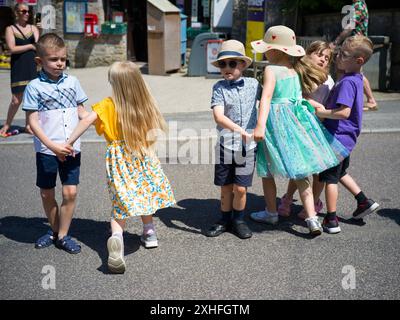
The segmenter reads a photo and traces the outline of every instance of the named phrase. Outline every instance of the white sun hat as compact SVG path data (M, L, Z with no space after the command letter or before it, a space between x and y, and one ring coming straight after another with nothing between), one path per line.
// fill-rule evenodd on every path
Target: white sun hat
M293 30L287 27L282 25L278 25L269 28L266 32L263 39L251 42L251 45L254 50L259 53L264 53L270 50L274 49L279 50L291 56L300 57L305 55L305 51L303 47L296 44L296 38L295 34Z

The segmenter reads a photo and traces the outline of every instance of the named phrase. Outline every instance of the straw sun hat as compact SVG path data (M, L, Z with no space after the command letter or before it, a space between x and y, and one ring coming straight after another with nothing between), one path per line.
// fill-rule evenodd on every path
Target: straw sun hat
M224 60L227 59L237 59L245 61L246 65L246 68L250 66L253 60L245 55L245 50L244 45L240 42L236 40L227 40L222 43L221 48L219 54L218 52L217 60L213 61L212 64L216 67L218 67L218 61Z
M273 49L279 50L291 56L299 57L305 55L305 51L303 47L299 45L296 45L296 38L295 34L293 30L287 27L282 25L278 25L269 28L265 34L263 39L251 42L251 45L254 50L259 53L263 53Z

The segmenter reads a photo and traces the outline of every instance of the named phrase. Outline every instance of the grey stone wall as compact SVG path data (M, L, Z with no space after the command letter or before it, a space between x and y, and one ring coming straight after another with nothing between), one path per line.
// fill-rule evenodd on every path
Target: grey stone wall
M82 35L76 35L64 34L63 25L63 1L58 0L54 0L53 4L56 8L56 33L64 39L67 46L69 63L71 67L78 68L101 66L107 66L116 61L127 60L127 42L126 35L100 35L99 39L86 38ZM104 11L102 7L102 0L88 3L88 12L97 14L99 18L99 29L100 31L100 26L104 21Z

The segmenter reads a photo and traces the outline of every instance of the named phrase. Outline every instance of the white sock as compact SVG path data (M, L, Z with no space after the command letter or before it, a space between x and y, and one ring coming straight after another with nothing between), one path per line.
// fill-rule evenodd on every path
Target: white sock
M278 213L276 212L270 212L266 209L268 208L265 208L265 211L267 215L274 216L278 216Z

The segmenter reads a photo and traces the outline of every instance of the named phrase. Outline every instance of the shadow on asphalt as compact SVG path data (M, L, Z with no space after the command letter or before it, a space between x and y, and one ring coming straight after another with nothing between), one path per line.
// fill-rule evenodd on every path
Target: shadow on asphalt
M185 199L178 202L176 207L164 209L155 214L167 227L187 232L197 234L203 234L214 223L220 219L220 201L217 199ZM280 221L278 225L274 226L255 222L249 219L249 213L262 210L265 206L263 196L259 196L248 192L247 197L247 203L245 213L245 218L248 223L250 229L255 233L259 233L267 231L284 231L299 237L308 239L313 238L308 232L305 222L297 217L297 214L303 207L298 205L293 206L292 215L286 218L280 217ZM305 230L298 231L299 227ZM277 202L280 201L277 197Z
M111 235L110 228L110 223L107 221L97 221L86 219L74 218L71 225L69 235L76 239L96 252L101 259L102 265L97 269L105 274L109 274L107 266L108 253L106 245L108 237ZM43 235L50 229L46 218L29 218L12 216L8 216L0 219L0 234L11 240L32 245L32 248L37 239ZM140 248L140 237L128 232L124 232L125 256L134 253Z
M399 225L400 225L400 209L385 208L377 211L377 214L383 217L392 219L393 220Z

